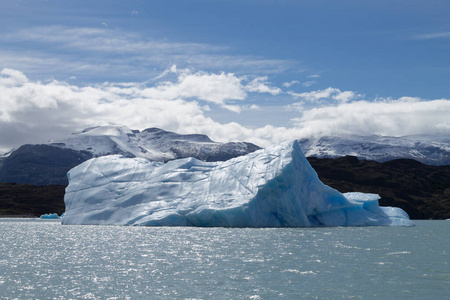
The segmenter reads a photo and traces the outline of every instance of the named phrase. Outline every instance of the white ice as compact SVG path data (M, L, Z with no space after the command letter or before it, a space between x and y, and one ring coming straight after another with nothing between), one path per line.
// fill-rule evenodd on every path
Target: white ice
M414 226L407 214L399 208L384 208L378 206L379 196L374 194L352 193L343 194L322 183L306 159L297 141L290 141L223 162L204 162L191 158L182 159L161 163L138 158L127 158L115 155L102 157L89 160L69 171L69 183L65 197L66 211L61 224L99 224L122 225L174 226L272 227L345 226L368 226L373 225L396 226Z

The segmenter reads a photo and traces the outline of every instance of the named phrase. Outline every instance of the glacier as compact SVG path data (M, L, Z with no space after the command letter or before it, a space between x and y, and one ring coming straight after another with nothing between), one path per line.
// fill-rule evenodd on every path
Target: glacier
M206 162L191 158L178 159L164 163L151 161L141 158L128 158L118 155L105 156L89 160L72 169L68 173L69 182L64 199L67 208L61 223L67 225L89 224L106 225L180 226L231 227L299 227L322 226L415 226L406 213L400 208L378 206L379 196L375 194L353 193L343 194L321 182L317 174L307 161L297 140L282 143L222 162Z

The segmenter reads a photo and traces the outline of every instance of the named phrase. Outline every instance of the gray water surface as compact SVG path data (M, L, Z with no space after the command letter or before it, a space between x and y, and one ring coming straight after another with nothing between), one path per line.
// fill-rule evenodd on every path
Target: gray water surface
M450 299L450 221L415 221L417 227L384 227L259 229L168 227L69 226L63 226L56 222L44 222L37 220L12 220L0 219L0 299L255 299Z

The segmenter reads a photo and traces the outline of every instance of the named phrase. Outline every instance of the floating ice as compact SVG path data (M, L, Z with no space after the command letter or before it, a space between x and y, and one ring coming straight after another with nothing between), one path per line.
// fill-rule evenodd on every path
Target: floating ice
M61 217L59 216L57 215L59 214L54 213L50 213L48 214L44 214L40 216L40 219L61 219L62 216L63 218L64 213Z
M399 208L383 208L378 206L379 196L374 194L352 193L343 194L322 183L313 169L307 161L297 141L290 141L223 162L203 162L193 158L180 159L163 163L114 155L92 159L70 170L68 174L69 182L65 197L66 211L62 224L101 224L124 225L174 226L272 227L331 226L366 226L370 225L403 226L413 226L406 213Z

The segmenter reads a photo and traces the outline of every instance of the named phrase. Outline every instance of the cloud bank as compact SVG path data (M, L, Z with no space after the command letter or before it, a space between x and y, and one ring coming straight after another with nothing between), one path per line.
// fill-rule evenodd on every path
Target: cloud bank
M446 99L430 100L426 101L419 98L403 97L399 99L379 99L376 101L369 101L363 100L331 106L316 108L303 112L302 117L292 120L296 126L306 128L323 128L325 133L342 133L364 135L374 134L390 136L399 136L419 134L427 134L431 135L439 133L450 133L450 100Z
M179 70L174 66L159 76L158 81L142 83L106 83L94 85L80 86L54 80L44 82L30 80L22 72L12 69L3 69L0 74L0 152L4 152L26 143L45 143L50 139L69 134L87 127L108 124L122 124L134 129L144 129L150 127L157 127L181 133L203 133L218 141L248 141L263 146L289 139L306 137L314 135L352 133L350 134L374 134L398 136L402 135L423 134L450 133L450 99L427 100L415 98L361 100L359 93L332 88L298 94L283 90L272 85L266 77L255 77L237 76L231 73L221 73L193 72L187 69ZM208 109L225 109L238 112L249 108L246 101L254 93L264 93L272 97L282 95L287 96L292 95L293 104L298 104L298 100L307 101L321 101L321 106L305 109L300 105L290 105L287 109L297 109L298 117L291 119L292 127L277 127L269 125L257 128L248 128L236 122L220 123L205 115Z

